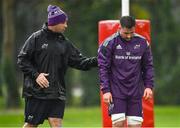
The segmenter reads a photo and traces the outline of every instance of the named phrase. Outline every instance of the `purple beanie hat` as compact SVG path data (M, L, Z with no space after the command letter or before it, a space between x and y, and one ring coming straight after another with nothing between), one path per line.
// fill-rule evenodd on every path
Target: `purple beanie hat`
M68 17L66 13L61 10L58 6L53 5L49 5L47 9L48 15L48 26L52 26L56 25L60 23L64 23L67 19L68 21Z

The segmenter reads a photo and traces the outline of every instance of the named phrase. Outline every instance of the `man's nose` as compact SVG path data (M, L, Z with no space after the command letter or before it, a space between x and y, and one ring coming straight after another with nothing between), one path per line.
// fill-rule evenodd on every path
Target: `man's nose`
M128 38L130 39L132 37L131 34L128 34L127 37Z
M68 27L67 23L65 23L64 26L66 29Z
M68 27L66 23L64 27L67 28Z

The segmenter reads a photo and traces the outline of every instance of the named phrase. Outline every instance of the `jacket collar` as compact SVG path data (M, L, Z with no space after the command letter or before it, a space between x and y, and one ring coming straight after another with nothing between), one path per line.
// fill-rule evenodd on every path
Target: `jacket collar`
M49 37L56 37L54 38L58 37L59 37L59 38L64 40L65 38L65 37L62 33L54 32L48 29L48 25L47 22L43 24L42 28L44 32L46 32Z

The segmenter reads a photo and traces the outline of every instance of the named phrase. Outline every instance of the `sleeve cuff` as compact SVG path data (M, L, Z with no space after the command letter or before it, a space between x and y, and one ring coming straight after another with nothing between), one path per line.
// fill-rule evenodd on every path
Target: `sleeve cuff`
M36 79L39 75L39 73L37 72L33 74L33 77L36 81Z
M92 60L92 66L97 67L98 66L97 57L93 57Z
M103 94L108 93L106 92L110 92L110 89L108 88L104 89L101 90Z
M145 85L145 88L148 88L153 89L153 86L151 85Z

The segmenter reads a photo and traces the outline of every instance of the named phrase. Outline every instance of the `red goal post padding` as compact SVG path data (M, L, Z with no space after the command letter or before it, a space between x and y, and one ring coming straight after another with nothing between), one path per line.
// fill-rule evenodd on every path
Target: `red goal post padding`
M119 20L107 20L103 21L100 21L98 27L99 33L99 45L109 36L116 32L120 25L119 22ZM142 103L143 105L143 115L144 121L142 127L154 127L154 101L153 99L146 101L143 99ZM147 39L149 43L151 42L150 35L150 21L148 20L136 20L136 33L137 33L143 36ZM112 125L112 123L110 117L108 115L107 107L103 102L102 97L102 93L100 93L101 97L101 103L102 115L103 127L111 127Z

